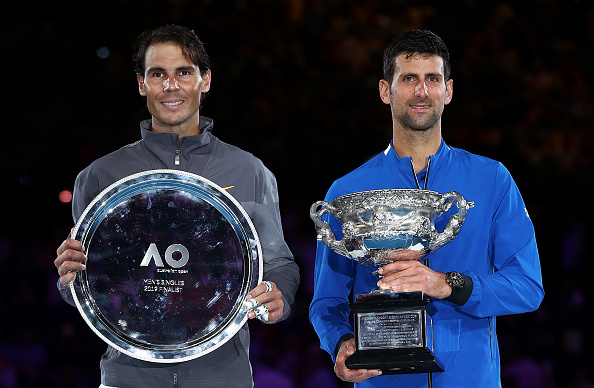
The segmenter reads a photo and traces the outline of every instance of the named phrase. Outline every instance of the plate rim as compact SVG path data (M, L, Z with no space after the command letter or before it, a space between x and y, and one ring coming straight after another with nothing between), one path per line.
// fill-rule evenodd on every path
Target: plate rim
M83 295L77 295L77 290L81 288L80 284L76 284L86 273L86 269L77 272L77 276L68 284L77 309L89 327L106 343L121 352L131 357L141 360L162 363L174 363L188 361L205 355L217 349L235 336L248 320L246 311L240 308L234 314L226 325L215 336L204 342L186 349L159 353L131 345L125 347L109 338L94 325L88 315L89 311L84 307L80 299L86 304L89 304ZM253 272L254 260L258 263L257 284L253 283L256 273L251 276L253 287L263 281L263 257L261 243L255 227L247 212L240 202L220 186L208 179L196 174L187 171L167 169L152 169L132 174L120 179L103 189L86 207L71 232L71 238L76 238L81 228L85 222L91 225L95 223L85 219L90 212L101 206L100 201L106 202L110 198L109 193L121 185L139 178L147 178L141 182L166 179L165 176L170 175L174 178L181 175L185 182L192 183L190 179L195 179L212 188L235 206L237 209L228 209L242 222L247 223L248 228L252 235L249 239L247 249L250 256L256 255L258 257L250 257L251 268L249 272ZM239 217L233 210L238 210L243 217ZM197 348L205 348L195 352L190 351ZM206 198L201 199L213 206ZM119 337L116 333L112 333L115 337ZM229 326L235 326L228 331ZM127 187L134 186L134 182ZM253 235L253 247L251 239ZM95 321L101 321L97 317Z

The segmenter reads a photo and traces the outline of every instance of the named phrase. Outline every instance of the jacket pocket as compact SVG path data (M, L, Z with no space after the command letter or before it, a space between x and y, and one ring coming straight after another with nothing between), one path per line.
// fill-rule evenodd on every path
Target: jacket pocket
M445 320L436 322L435 327L434 339L435 353L436 357L446 369L454 362L460 349L461 324L461 320Z
M436 326L434 342L436 351L441 352L454 352L460 350L461 320L445 320L436 322Z

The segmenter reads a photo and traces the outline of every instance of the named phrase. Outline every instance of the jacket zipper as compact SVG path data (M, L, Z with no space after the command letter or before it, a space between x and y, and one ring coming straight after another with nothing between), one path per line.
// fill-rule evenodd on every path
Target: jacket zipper
M429 173L431 162L431 157L429 157L428 160L427 166L427 170L425 176L424 186L423 190L427 190L428 184ZM420 184L414 169L414 165L411 157L410 162L414 179L418 190L420 190L421 189Z
M493 317L488 317L489 331L489 337L490 353L491 363L493 363L494 359L493 354L494 350L493 343L493 327L492 320L493 320L497 319ZM493 263L492 265L492 261L490 261L491 263L491 273L495 273L495 269Z
M488 317L489 329L489 340L490 350L490 354L491 364L493 361L493 353L492 332L491 317Z
M176 366L175 369L173 376L173 388L177 388L178 386L178 370L179 366Z
M181 149L184 139L185 138L180 138L182 139L179 139L178 143L175 148L174 164L177 169L181 169L181 164L180 159Z
M177 168L180 168L180 156L181 150L178 146L177 148L176 146L175 153L174 163Z

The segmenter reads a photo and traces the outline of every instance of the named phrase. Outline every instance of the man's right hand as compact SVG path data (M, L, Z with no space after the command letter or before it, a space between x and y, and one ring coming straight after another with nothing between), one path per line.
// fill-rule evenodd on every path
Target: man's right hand
M87 260L87 256L83 253L84 248L79 241L69 238L64 241L57 250L57 257L54 262L59 274L61 283L65 285L70 283L75 277L77 271L85 269L85 263Z
M358 383L381 374L381 370L353 369L348 369L345 364L345 360L355 352L355 339L352 338L343 342L337 355L334 370L338 378L344 381Z

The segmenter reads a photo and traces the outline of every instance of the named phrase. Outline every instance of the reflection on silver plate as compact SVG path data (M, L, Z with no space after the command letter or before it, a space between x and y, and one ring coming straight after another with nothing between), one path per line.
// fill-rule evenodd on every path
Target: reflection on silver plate
M213 351L235 335L247 320L247 313L241 308L246 296L262 280L262 253L257 233L244 208L225 190L204 178L187 172L172 170L152 170L129 176L111 185L98 195L83 213L73 232L73 237L82 243L88 258L86 269L78 273L70 288L80 313L96 334L111 346L132 357L142 360L163 363L181 362L196 358Z

